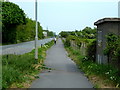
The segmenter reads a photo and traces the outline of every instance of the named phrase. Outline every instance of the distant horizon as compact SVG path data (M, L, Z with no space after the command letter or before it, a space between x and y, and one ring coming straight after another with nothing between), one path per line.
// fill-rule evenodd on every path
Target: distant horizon
M97 0L90 0L88 3L88 0L82 1L84 0L78 0L72 1L74 0L67 1L69 0L62 1L64 0L58 0L58 2L57 2L54 0L46 1L48 0L38 0L38 20L45 31L46 29L47 31L47 27L50 31L56 32L56 34L58 34L62 31L70 31L81 30L85 28L85 27L89 27L93 28L97 26L94 26L94 22L95 22L100 19L105 18L112 18L117 17L119 16L118 9L118 1L120 0L107 0L106 2L102 0L103 1ZM33 1L32 3L33 0L29 0L29 2L27 2L28 0L24 1L26 2L21 2L17 0L8 0L11 2L15 3L21 7L19 8L22 8L29 18L35 20L34 9L35 9L34 6L35 5Z

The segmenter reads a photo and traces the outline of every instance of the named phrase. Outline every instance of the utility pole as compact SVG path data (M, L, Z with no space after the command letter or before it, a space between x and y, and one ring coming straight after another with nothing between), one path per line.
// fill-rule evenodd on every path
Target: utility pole
M35 13L36 25L36 29L35 42L35 59L38 60L38 28L37 15L37 0L35 0Z
M9 0L6 0L6 2L9 2Z
M48 26L47 29L48 31Z

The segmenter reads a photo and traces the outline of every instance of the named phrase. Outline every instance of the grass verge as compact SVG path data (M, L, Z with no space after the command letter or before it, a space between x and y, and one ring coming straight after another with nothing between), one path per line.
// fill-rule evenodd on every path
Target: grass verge
M41 70L45 68L44 61L44 60L46 56L46 50L51 47L54 43L53 41L50 42L45 44L44 46L40 47L39 46L38 53L39 51L38 56L38 60L35 60L34 57L35 50L32 50L31 52L21 55L3 55L2 58L2 72L3 70L2 75L2 88L28 88L33 80L36 78L39 78L39 76L37 76L38 72L39 74Z
M93 83L95 89L96 88L119 88L120 86L120 77L119 75L120 71L117 69L107 65L99 64L93 62L86 59L88 57L86 57L82 55L81 55L80 51L74 50L73 48L69 47L65 47L68 53L68 56L77 64L78 68L79 68L84 72L85 76L87 76L89 80Z

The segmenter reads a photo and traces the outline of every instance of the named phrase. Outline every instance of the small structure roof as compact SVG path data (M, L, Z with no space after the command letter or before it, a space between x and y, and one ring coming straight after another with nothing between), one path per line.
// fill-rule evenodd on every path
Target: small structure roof
M96 25L106 22L120 22L120 18L105 18L101 19L95 22L94 25Z

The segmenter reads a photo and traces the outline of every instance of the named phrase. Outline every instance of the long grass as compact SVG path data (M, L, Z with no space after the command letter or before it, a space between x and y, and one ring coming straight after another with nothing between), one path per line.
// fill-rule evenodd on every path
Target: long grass
M96 85L100 88L104 88L102 87L98 84L96 83L98 82L102 80L104 80L101 82L106 82L103 84L111 84L113 88L114 86L114 88L116 87L120 87L120 71L118 69L111 66L110 65L98 64L87 59L88 58L84 56L79 52L81 51L74 50L74 49L70 47L66 47L67 52L68 50L69 55L72 59L73 60L75 61L78 67L79 68L83 71L88 78L92 77L90 76L95 76L99 77L99 80L94 83L95 87Z
M2 55L0 55L0 89L2 89Z
M38 52L39 59L37 60L34 59L34 54L35 50L33 50L29 53L28 53L21 55L3 55L2 58L2 66L3 64L2 71L2 88L10 88L13 83L16 83L17 86L18 83L27 82L25 81L32 78L28 77L28 76L32 75L35 76L35 74L39 73L42 68L45 57L45 51L53 45L53 41L52 41L46 44L42 47L41 46L38 50L39 54ZM17 88L24 88L24 86L22 86L18 85Z

